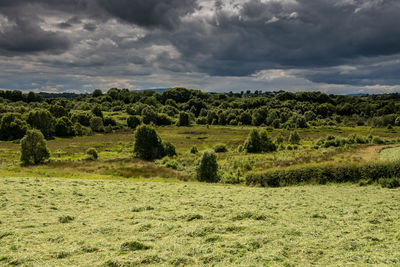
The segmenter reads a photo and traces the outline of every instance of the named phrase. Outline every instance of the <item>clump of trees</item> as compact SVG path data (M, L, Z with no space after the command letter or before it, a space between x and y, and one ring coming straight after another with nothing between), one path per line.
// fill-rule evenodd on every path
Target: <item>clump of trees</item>
M165 156L172 156L176 155L176 151L174 146L168 142L163 142L160 137L152 126L143 124L136 128L135 133L135 137L134 152L136 156L142 159L147 160L152 160L161 158Z
M254 129L252 130L251 130L244 144L244 148L247 153L253 153L272 152L277 150L277 149L276 145L268 135L268 134L265 130L259 131L255 129Z
M24 165L37 164L42 163L50 157L50 153L46 145L45 139L41 131L34 129L27 131L26 135L21 139L21 160Z

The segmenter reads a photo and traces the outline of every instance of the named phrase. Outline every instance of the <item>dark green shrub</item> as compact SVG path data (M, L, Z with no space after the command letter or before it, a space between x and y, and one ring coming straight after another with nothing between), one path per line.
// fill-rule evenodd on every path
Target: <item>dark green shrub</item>
M141 124L141 120L140 116L134 115L132 115L128 117L127 122L128 127L134 129Z
M104 127L105 126L116 126L117 124L116 120L112 117L105 117L103 120Z
M252 153L269 152L276 151L276 146L273 142L269 137L266 131L262 131L261 133L253 128L249 134L247 139L244 144L244 148L248 153Z
M391 188L391 189L400 187L400 178L396 177L391 177L393 178L380 178L378 181L378 182L382 187L387 188Z
M7 113L2 116L0 126L0 138L3 140L13 140L22 138L25 134L28 127L27 123L22 119L22 115L19 113Z
M300 137L297 131L293 131L293 133L292 131L289 137L289 142L292 144L300 144Z
M95 132L104 132L103 118L95 116L90 119L90 125L91 129Z
M198 152L198 150L196 146L192 146L190 150L190 153L193 154L197 154Z
M323 184L329 182L341 183L346 182L357 182L360 180L367 180L377 182L380 178L391 177L400 177L400 162L380 162L374 163L369 162L361 164L346 164L338 165L326 164L312 165L297 167L293 167L276 170L272 170L260 173L253 173L246 176L246 183L249 184L264 186L283 186L306 183L316 183Z
M93 115L98 117L103 118L103 115L100 105L96 105L92 108L91 112L92 110Z
M88 155L88 159L93 160L97 160L98 158L98 154L96 149L94 148L89 148L88 150L87 148L86 154Z
M47 159L51 156L45 142L44 135L38 130L34 129L32 130L28 130L25 136L21 140L21 159L22 163L26 165L43 163Z
M145 160L153 160L158 158L162 158L164 155L164 149L161 138L160 138L155 130L152 126L148 125L141 125L136 128L135 133L135 137L134 152L136 155L138 157Z
M51 113L47 110L43 109L36 109L29 112L27 117L27 121L32 127L37 129L41 131L46 139L52 138L55 130L55 120Z
M63 137L74 136L75 134L74 128L73 124L70 119L64 116L60 118L59 117L56 121L55 130L55 135L58 136Z
M185 112L181 112L179 115L179 120L178 118L177 126L189 126L190 124L190 118L189 114Z
M218 170L218 165L216 155L214 151L212 150L206 150L202 155L199 161L197 166L196 171L197 180L201 181L210 182L217 182L219 181Z
M379 137L373 137L372 142L374 144L384 144L384 141Z
M177 155L175 147L172 143L165 141L163 143L162 141L163 148L163 152L161 156L164 157L162 156L167 156L171 157Z
M218 144L214 146L214 151L217 153L221 153L228 152L228 149L225 144Z

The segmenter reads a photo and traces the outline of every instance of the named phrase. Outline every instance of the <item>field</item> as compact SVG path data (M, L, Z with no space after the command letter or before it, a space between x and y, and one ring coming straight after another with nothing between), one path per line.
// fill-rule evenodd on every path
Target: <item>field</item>
M269 189L237 186L212 185L196 183L169 183L33 178L0 178L0 265L38 266L119 266L154 265L179 266L187 265L208 266L308 266L312 265L325 266L392 266L400 264L400 191L385 189L374 186L362 187L350 185L301 186Z
M14 142L0 142L0 265L41 266L136 266L140 265L163 266L341 266L389 266L400 265L400 189L386 189L374 184L362 187L357 184L339 184L292 186L281 188L263 188L235 185L198 183L194 180L195 165L199 155L189 153L194 144L202 151L223 142L230 151L217 154L219 167L226 172L248 173L311 164L335 163L340 164L399 159L398 144L361 144L314 149L314 145L319 138L331 135L346 137L353 134L366 136L370 134L395 141L400 130L397 126L392 129L363 127L319 127L299 130L302 144L292 151L287 149L265 154L250 154L238 151L237 147L243 143L252 127L195 126L191 127L156 127L161 138L175 144L178 153L177 157L148 162L133 157L132 152L134 139L132 131L118 131L113 133L71 138L57 138L46 142L52 154L49 162L34 166L22 166L19 161L19 144ZM99 160L87 160L85 152L91 146L99 151ZM288 130L276 129L269 132L272 139L281 134L287 144Z
M22 167L19 160L20 154L18 143L0 141L0 176L29 177L48 177L98 179L124 179L139 180L143 179L158 180L193 180L195 164L198 156L188 153L194 144L201 151L213 147L217 144L222 143L228 147L229 152L217 154L220 168L226 172L240 172L243 176L247 173L261 171L274 167L284 167L311 163L332 162L343 163L376 160L380 160L379 151L385 145L358 145L342 147L313 149L313 145L319 138L331 135L345 137L355 134L366 136L370 134L383 138L394 139L398 137L399 127L389 130L382 128L358 127L315 127L307 129L298 129L302 140L297 150L285 150L264 154L249 154L237 151L237 147L243 144L249 132L253 127L229 127L215 126L209 127L203 126L181 127L170 126L166 127L157 127L157 131L163 140L169 141L175 145L179 155L176 159L177 163L173 168L167 168L164 160L148 162L133 158L133 146L134 138L133 131L121 131L113 133L71 138L57 138L46 142L51 152L51 158L49 163L35 166ZM90 147L95 147L99 152L99 161L87 161L85 151ZM282 129L275 129L268 134L274 139L281 134L287 141L290 131Z

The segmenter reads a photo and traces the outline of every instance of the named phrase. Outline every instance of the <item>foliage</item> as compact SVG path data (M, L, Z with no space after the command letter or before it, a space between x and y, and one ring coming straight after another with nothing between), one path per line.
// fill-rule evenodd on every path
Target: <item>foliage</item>
M269 152L276 151L276 146L268 135L268 134L265 130L260 132L254 129L252 130L251 130L244 144L244 149L245 149L247 153L252 153Z
M90 125L91 129L95 132L104 132L103 118L95 116L90 119Z
M13 140L22 138L25 134L28 127L27 123L22 119L22 115L19 113L7 113L2 116L0 126L0 136L1 140Z
M381 178L390 177L400 177L400 161L377 162L375 163L367 162L359 164L340 164L342 165L326 164L311 165L273 170L260 173L251 173L246 178L246 183L249 185L255 185L275 187L306 183L311 183L324 184L328 182L342 183L347 182L356 182L362 179L366 180L377 181Z
M171 143L167 141L164 141L162 142L163 150L162 156L167 156L171 157L177 155L175 146Z
M53 135L55 130L55 120L51 113L48 110L44 109L37 109L30 111L27 116L27 121L32 127L41 131L46 139L50 139Z
M135 115L132 115L127 118L127 124L129 128L134 129L141 124L141 118L139 116Z
M225 144L218 144L214 146L214 151L217 153L221 153L228 152L228 149Z
M136 128L134 135L135 135L134 153L138 157L145 160L153 160L158 158L162 158L165 154L164 147L161 139L153 127L149 125L141 125Z
M94 148L88 148L86 152L87 156L88 154L88 159L95 160L99 159L98 158L98 154L96 149Z
M56 121L55 130L55 135L57 136L64 137L73 136L75 135L74 126L70 119L64 116L60 118L59 117Z
M179 118L177 124L177 126L189 126L190 124L190 118L188 113L186 112L180 112L179 114Z
M193 154L197 154L198 152L198 150L196 146L192 146L190 150L190 153Z
M34 129L32 130L28 130L25 136L21 140L21 159L22 163L26 165L43 163L47 159L51 156L45 142L44 135L39 131Z
M196 170L196 174L197 180L201 181L210 182L217 182L221 179L218 175L218 165L216 155L214 151L212 150L208 150L204 152L203 153L200 159L199 159Z
M293 133L292 131L289 137L289 142L292 144L300 144L300 141L301 139L297 131L293 131Z

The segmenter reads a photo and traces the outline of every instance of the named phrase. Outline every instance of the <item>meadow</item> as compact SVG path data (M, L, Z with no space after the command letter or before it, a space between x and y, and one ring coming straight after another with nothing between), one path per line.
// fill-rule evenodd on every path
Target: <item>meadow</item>
M400 193L399 189L390 190L374 186L361 187L347 184L337 185L300 186L268 189L255 187L193 183L173 183L36 178L9 178L0 178L0 265L39 266L135 266L143 265L161 266L313 266L394 266L400 264Z
M187 127L166 126L155 128L162 139L170 142L175 145L178 156L173 158L166 158L152 162L144 161L133 157L133 149L134 137L133 130L123 130L110 133L100 133L90 136L63 138L56 138L47 142L51 155L49 162L45 164L26 166L20 166L20 147L18 142L0 141L0 176L29 177L58 177L94 179L122 179L139 180L143 179L160 181L194 180L195 165L199 155L190 153L190 147L195 146L201 151L212 148L218 144L222 143L228 147L228 153L218 153L218 162L222 170L226 172L239 172L243 178L247 173L258 172L274 168L281 168L312 163L345 163L381 160L380 151L384 147L397 145L353 145L342 147L333 147L314 149L314 144L318 139L331 135L345 137L356 134L362 136L372 135L393 140L397 138L400 127L395 127L389 130L385 128L357 127L315 127L298 130L301 139L301 143L296 150L280 150L271 153L253 154L238 151L237 148L244 143L250 130L257 127L237 126L193 126ZM273 140L279 135L283 136L285 144L291 131L283 129L274 129L268 132ZM91 147L95 148L99 153L99 159L95 161L87 161L86 150Z

